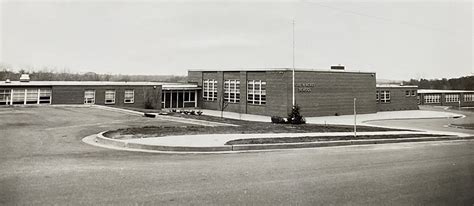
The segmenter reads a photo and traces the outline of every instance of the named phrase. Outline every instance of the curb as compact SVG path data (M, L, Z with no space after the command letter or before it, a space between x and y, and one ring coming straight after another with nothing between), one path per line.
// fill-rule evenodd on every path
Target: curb
M345 146L358 145L381 144L397 143L416 142L441 141L458 140L473 140L474 136L460 137L456 136L446 137L427 137L407 138L385 139L346 140L340 141L311 142L297 143L269 144L257 144L235 145L216 146L204 147L169 146L155 145L150 145L135 143L129 143L109 138L102 135L106 132L101 132L95 136L95 142L104 145L126 149L135 149L143 151L158 152L192 153L221 153L244 152L248 151L271 150L287 149L310 148L322 147Z
M219 152L228 151L228 152L232 151L232 146L224 146L202 147L197 147L175 146L150 145L135 143L129 143L114 139L108 138L103 135L106 132L102 132L96 135L95 142L112 146L126 148L138 149L149 150L173 152Z

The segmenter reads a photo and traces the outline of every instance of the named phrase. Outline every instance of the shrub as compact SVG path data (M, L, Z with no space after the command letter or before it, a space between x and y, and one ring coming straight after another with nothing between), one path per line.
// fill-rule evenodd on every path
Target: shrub
M196 115L200 115L198 116L202 115L202 113L204 112L200 111L195 112L198 114Z
M288 123L295 124L305 124L306 122L304 118L300 113L300 107L298 105L294 105L296 106L293 106L291 113L290 112L287 119Z
M283 117L277 116L272 116L271 118L271 122L273 123L282 124L286 123L285 119Z
M145 105L145 109L153 109L155 108L153 104L153 100L151 98L147 98L144 104L145 104L144 107Z

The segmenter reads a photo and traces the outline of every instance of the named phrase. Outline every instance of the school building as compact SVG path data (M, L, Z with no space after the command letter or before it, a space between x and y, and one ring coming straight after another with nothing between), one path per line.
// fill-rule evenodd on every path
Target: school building
M280 116L285 117L291 110L293 103L293 70L288 68L276 68L272 69L188 70L188 83L132 82L69 81L29 81L26 77L17 81L0 81L0 105L43 104L97 104L109 106L161 109L205 109L271 116ZM294 90L295 103L300 106L303 116L328 116L353 114L355 97L357 113L362 114L380 111L413 110L418 108L418 104L429 104L452 105L457 94L463 105L472 105L474 91L461 91L457 93L428 93L424 90L418 90L416 86L404 86L398 85L376 84L376 74L372 72L346 71L343 66L336 66L326 70L302 69L296 69L294 76Z
M462 90L446 90L424 89L420 89L418 92L418 103L421 105L430 105L447 106L474 107L474 91Z

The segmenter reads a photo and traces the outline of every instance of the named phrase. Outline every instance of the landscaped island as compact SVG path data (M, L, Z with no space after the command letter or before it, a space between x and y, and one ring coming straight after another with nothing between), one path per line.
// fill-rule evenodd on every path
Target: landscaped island
M117 139L141 138L154 137L158 137L176 135L187 135L210 134L247 134L270 133L313 133L346 132L353 132L353 126L333 125L327 125L305 124L300 125L282 124L278 124L263 122L256 122L230 119L207 116L195 116L174 114L173 116L178 116L195 119L230 124L237 126L213 126L215 127L194 125L188 126L180 126L176 127L170 126L150 126L126 128L110 131L103 134L107 137ZM358 132L391 131L403 131L401 130L378 127L358 126L357 128Z

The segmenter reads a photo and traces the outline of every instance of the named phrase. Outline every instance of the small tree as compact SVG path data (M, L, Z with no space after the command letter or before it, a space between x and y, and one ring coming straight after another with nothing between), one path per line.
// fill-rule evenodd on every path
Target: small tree
M291 113L288 114L288 118L287 119L288 123L295 124L304 124L306 123L304 118L300 113L300 107L297 105L296 105L292 107L292 109Z

